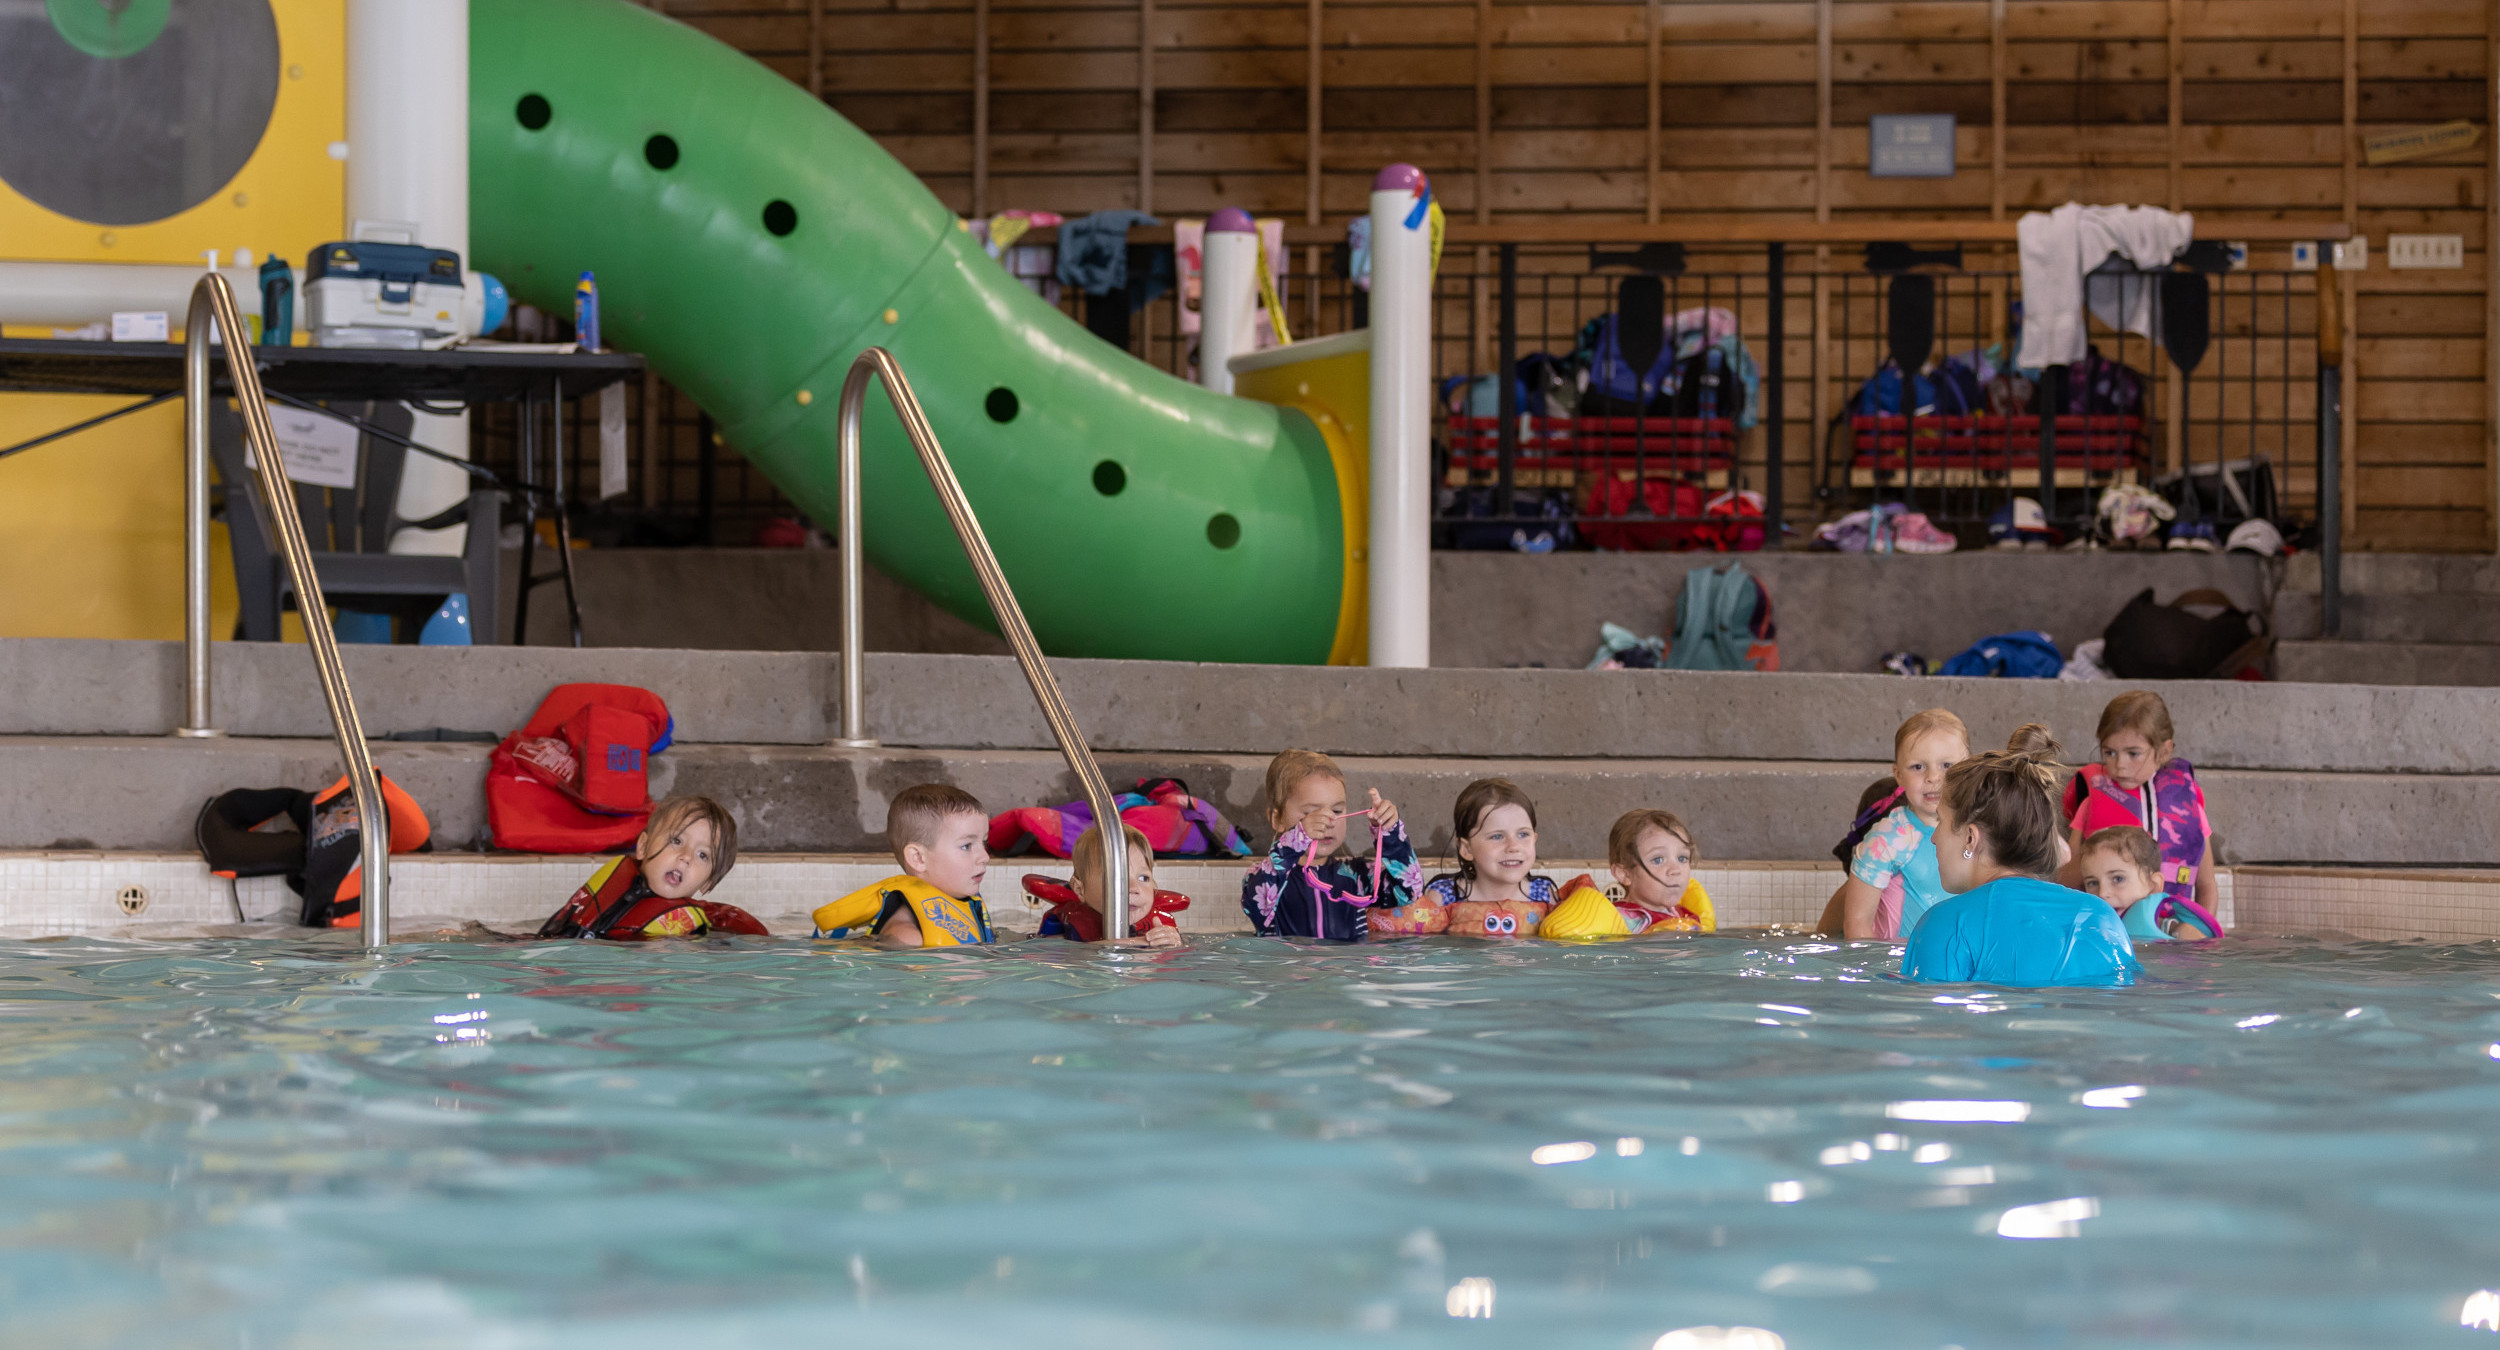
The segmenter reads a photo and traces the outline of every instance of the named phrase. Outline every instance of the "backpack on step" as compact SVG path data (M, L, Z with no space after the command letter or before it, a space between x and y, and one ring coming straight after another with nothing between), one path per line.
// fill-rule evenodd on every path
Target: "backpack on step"
M2103 665L2116 677L2128 680L2226 678L2248 668L2262 668L2272 651L2273 640L2263 616L2235 607L2223 592L2211 589L2189 590L2167 605L2157 604L2149 587L2129 601L2105 629ZM2192 612L2191 607L2219 611L2209 617Z
M1688 572L1674 612L1674 627L1663 668L1689 670L1778 670L1776 632L1767 591L1738 564L1730 563L1720 567L1697 567Z

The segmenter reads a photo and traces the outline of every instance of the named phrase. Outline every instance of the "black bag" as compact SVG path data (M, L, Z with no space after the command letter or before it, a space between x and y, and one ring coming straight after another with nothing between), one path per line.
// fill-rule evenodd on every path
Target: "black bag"
M2263 616L2235 607L2224 593L2210 589L2189 590L2167 605L2157 604L2149 587L2129 601L2104 631L2104 665L2115 677L2131 680L2223 678L2236 675L2243 668L2262 667L2271 652L2273 640ZM2209 618L2190 611L2190 607L2218 609L2219 613Z

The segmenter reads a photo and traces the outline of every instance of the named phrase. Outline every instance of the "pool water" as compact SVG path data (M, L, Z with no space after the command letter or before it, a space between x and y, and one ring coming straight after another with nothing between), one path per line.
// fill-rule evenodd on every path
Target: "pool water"
M0 1344L261 1347L1526 1345L1642 1350L1679 1327L1758 1326L1805 1347L2492 1345L2469 1328L2500 1284L2500 947L2264 940L2147 953L2145 984L2130 991L1995 991L1900 984L1894 946L1723 936L1584 947L1440 940L1354 949L1206 938L1177 953L1090 951L1060 942L903 954L763 940L639 946L532 942L394 946L379 962L324 940L0 943Z

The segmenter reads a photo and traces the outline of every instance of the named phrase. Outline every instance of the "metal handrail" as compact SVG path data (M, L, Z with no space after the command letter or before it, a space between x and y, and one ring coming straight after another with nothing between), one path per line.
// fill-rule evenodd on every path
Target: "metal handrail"
M903 426L1062 753L1091 806L1103 844L1105 934L1115 938L1127 935L1129 924L1126 840L1118 808L949 462L902 370L886 348L866 348L851 365L840 396L838 437L840 513L838 525L842 575L841 746L864 749L878 744L865 733L862 597L864 564L861 534L860 425L870 378L881 377Z
M280 545L348 777L361 831L361 932L365 947L378 948L388 943L388 815L327 612L326 603L268 411L268 404L245 336L249 333L229 282L211 271L194 288L187 313L185 351L187 537L186 649L188 682L186 735L220 735L209 726L207 482L208 428L213 411L208 368L212 320L220 337L262 502Z

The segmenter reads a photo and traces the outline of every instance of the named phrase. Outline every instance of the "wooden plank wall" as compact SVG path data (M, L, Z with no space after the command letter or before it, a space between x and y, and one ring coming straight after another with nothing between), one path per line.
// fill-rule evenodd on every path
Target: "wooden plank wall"
M1656 0L1555 4L1447 0L650 0L808 85L890 148L957 211L1031 207L1074 213L1125 205L1190 216L1230 204L1299 219L1340 220L1362 209L1370 174L1395 158L1425 166L1454 218L1494 220L2001 218L2070 200L2159 204L2196 212L2212 236L2231 218L2344 219L2373 242L2370 268L2352 277L2350 537L2357 548L2493 549L2493 336L2500 300L2486 289L2494 146L2398 167L2362 165L2359 139L2376 131L2463 118L2489 127L2496 0ZM1866 118L1881 112L1955 113L1961 173L1946 182L1868 178ZM1833 368L1792 383L1789 500L1805 500L1818 420L1858 371ZM2390 231L2464 235L2463 271L2390 272L2383 252ZM1811 371L1835 293L1805 281L1788 309L1791 372ZM2307 371L2307 341L2255 359ZM2288 412L2308 416L2312 392L2295 379ZM2256 266L2282 266L2283 246L2265 246ZM1479 360L1491 329L1478 299Z

